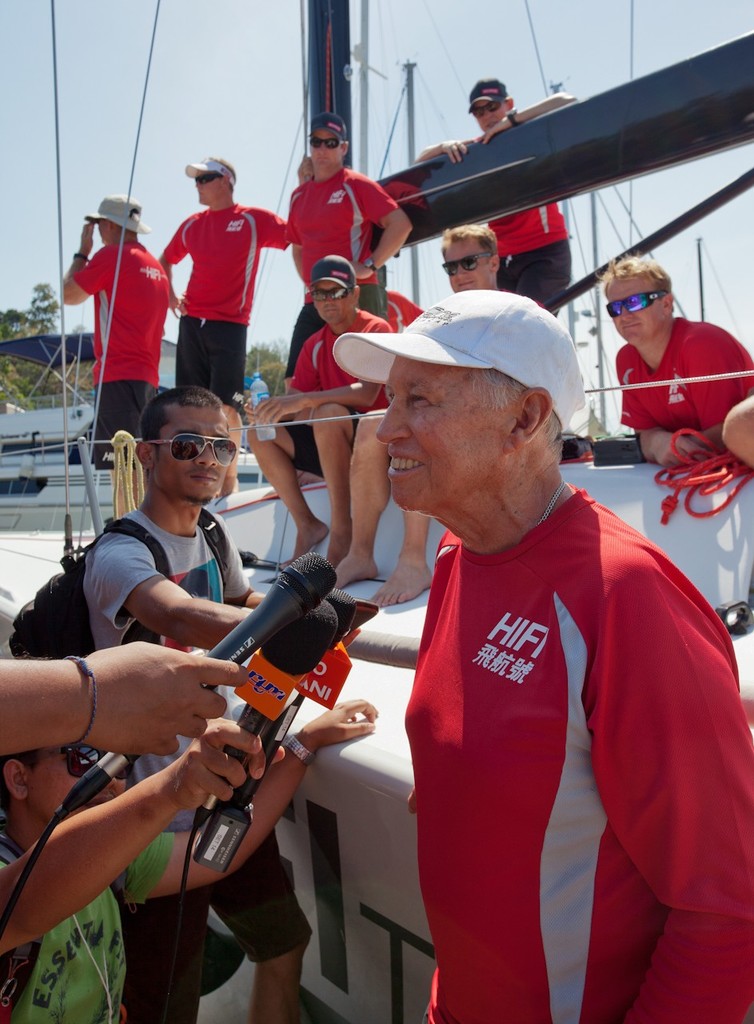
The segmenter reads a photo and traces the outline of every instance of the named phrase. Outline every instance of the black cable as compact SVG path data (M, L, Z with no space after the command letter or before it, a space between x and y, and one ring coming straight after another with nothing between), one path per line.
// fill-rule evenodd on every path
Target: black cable
M176 965L184 908L184 899L187 886L189 869L191 864L192 852L198 829L198 825L194 824L189 835L184 861L179 892L178 909L175 928L175 934L170 966L167 983L167 988L163 1010L160 1020L161 1024L167 1024L169 1003Z
M0 939L4 933L20 896L39 857L53 831L66 815L62 813L62 808L58 808L44 830L32 851L17 881L0 918Z

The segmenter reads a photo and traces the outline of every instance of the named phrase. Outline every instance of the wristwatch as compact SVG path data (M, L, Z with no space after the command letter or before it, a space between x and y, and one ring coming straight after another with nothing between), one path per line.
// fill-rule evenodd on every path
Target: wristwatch
M311 751L302 744L295 735L289 735L285 740L283 744L284 748L301 761L305 766L309 766L315 759L316 753Z
M516 126L520 124L516 116L517 111L515 107L508 112L506 116L511 126Z
M368 256L365 260L362 261L364 266L371 269L376 270L377 268L374 260L372 256Z

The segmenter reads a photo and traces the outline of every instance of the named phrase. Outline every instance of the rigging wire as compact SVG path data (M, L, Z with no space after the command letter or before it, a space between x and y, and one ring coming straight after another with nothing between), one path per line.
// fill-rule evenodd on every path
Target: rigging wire
M66 354L65 305L62 300L64 284L62 208L62 195L60 153L59 103L57 61L57 41L55 11L55 0L51 0L51 27L55 145L57 204L59 285L61 299L60 306L61 342L61 372L64 382L67 376ZM67 457L64 462L65 507L64 522L64 556L72 555L73 549L70 490L70 468ZM68 452L69 436L65 383L63 389L63 439L66 453Z
M161 0L156 0L155 14L147 61L147 65L138 120L135 144L126 195L131 197L144 113L157 29ZM121 230L115 267L112 293L108 304L107 319L102 344L102 358L100 370L100 381L104 380L104 373L115 306L126 233L126 221L124 220ZM97 387L92 437L89 448L91 458L95 445L93 434L99 415L102 389Z
M444 52L449 66L458 84L461 93L464 98L467 96L467 91L460 79L453 60L452 56L447 47L444 39L438 28L427 0L423 0L423 4L428 18Z
M530 27L536 57L542 81L543 92L546 96L548 92L547 81L544 72L538 46L537 39L529 6L528 0L524 0L524 3Z
M385 152L378 176L378 178L382 178L389 154L393 136L395 131L398 117L407 88L407 84L404 78L404 83L399 97L389 134L387 139Z

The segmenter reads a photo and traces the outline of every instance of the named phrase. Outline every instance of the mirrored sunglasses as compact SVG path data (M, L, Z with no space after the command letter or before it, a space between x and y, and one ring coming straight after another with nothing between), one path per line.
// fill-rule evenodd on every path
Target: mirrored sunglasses
M229 438L219 437L210 437L192 433L180 433L169 439L155 440L148 442L157 445L170 444L170 453L173 458L179 461L191 461L199 457L205 450L208 444L210 446L215 460L220 466L229 466L235 456L237 449L236 443Z
M318 137L310 137L309 141L312 148L316 149L323 146L328 149L332 150L340 146L341 142L335 137L322 138Z
M668 294L667 290L658 290L660 291L638 293L629 296L623 299L611 301L606 303L606 308L608 313L611 318L616 318L624 311L632 313L639 311L648 307L657 299L663 297Z
M309 291L313 301L341 300L351 293L352 289L343 287L332 290L327 290L315 288Z
M442 263L442 266L449 277L455 276L460 268L466 271L472 271L476 269L478 261L483 258L490 258L495 254L488 252L484 252L464 257L458 260L453 260Z
M223 177L222 173L216 172L210 172L196 176L194 180L198 184L206 184L212 181Z

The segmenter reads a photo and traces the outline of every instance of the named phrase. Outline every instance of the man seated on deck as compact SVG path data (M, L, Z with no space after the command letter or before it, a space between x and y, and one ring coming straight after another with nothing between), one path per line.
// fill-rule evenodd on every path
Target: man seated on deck
M133 619L165 638L168 644L211 649L257 605L263 596L250 590L238 553L220 519L210 528L221 533L223 557L216 556L208 532L199 523L201 509L219 490L236 451L220 397L203 388L191 386L164 391L149 403L142 417L137 455L146 473L145 497L139 510L129 515L159 541L166 555L170 573L161 576L149 548L138 539L114 533L103 537L87 559L85 589L94 640L98 648L119 646ZM174 1024L193 1024L200 995L200 969L208 909L211 904L222 916L234 912L229 926L250 958L256 961L252 1001L258 1020L270 1024L297 1022L300 968L310 931L281 864L273 832L239 873L228 879L220 876L214 885L195 890L187 900L168 1019ZM153 1024L154 1007L164 1003L177 901L172 895L143 906L123 920L126 952L134 968L125 982L130 1024ZM165 766L172 758L142 757L133 774L140 779ZM191 827L190 815L174 820L170 828L181 830Z
M327 558L336 567L348 551L351 540L351 507L350 464L356 424L355 412L385 408L384 392L380 386L360 381L344 372L333 360L332 350L338 336L348 331L390 333L389 323L379 317L364 312L358 307L359 291L353 266L342 256L328 256L314 264L309 289L315 308L326 325L305 342L297 361L291 387L287 394L266 399L255 408L246 407L250 420L258 425L282 423L272 440L260 440L253 429L248 430L248 439L261 470L287 507L295 523L297 534L292 558L311 550L328 535L328 526L312 514L301 489L296 470L314 473L323 477L327 485L331 514ZM284 421L311 420L315 422L288 426Z
M162 832L177 812L194 810L210 795L225 800L247 778L245 769L222 751L225 743L249 752L252 775L261 776L264 760L258 738L222 718L211 723L204 736L176 762L124 793L125 783L119 775L77 813L58 826L32 872L8 925L8 953L0 961L0 987L3 991L3 1020L29 1024L54 1020L75 1022L98 1021L114 1024L121 1019L121 1003L126 967L118 896L125 902L142 905L145 899L179 892L190 832ZM32 847L77 780L102 757L102 750L77 743L29 750L0 757L0 804L8 817L0 836L1 873L17 873L26 851ZM253 827L248 830L228 870L235 873L269 833L291 799L306 770L304 762L287 755L271 769L255 796ZM350 700L297 732L298 741L309 751L373 731L375 708L365 702ZM186 885L191 889L217 881L216 872L191 860ZM162 1004L152 1006L152 1022L161 1019ZM6 984L12 972L18 986Z
M649 387L623 391L621 422L637 433L645 460L667 467L688 459L706 459L713 452L700 440L682 435L672 447L673 434L684 427L694 429L719 448L732 439L735 448L744 409L731 411L746 398L754 383L753 376L686 384L684 378L754 370L754 362L748 351L732 335L712 324L691 322L674 316L671 277L657 261L632 256L611 262L601 279L607 300L607 310L625 344L616 357L617 378L622 385L650 384L656 381L670 381L666 387ZM754 445L743 445L734 453L754 467ZM734 416L734 425L729 433L724 426L729 415Z
M500 259L497 275L497 287L501 290L519 293L542 303L567 287L570 281L571 257L567 229L563 215L555 202L495 219L488 224L497 237L497 249ZM482 135L466 141L450 140L426 147L416 159L420 162L444 154L454 163L461 162L471 143L487 144L496 135L574 101L574 97L564 93L557 94L518 112L502 81L487 77L477 82L471 91L469 111L476 119Z
M390 497L387 448L375 437L381 419L369 417L360 421L357 431L351 468L353 534L351 548L337 570L338 586L344 587L353 581L376 578L378 570L374 557L374 548L380 517ZM471 290L497 290L496 276L499 265L496 236L490 228L482 225L464 225L444 231L442 239L443 267L448 275L453 293ZM395 569L371 599L382 607L412 600L430 586L431 575L426 556L427 539L430 519L418 512L403 510L404 538Z

